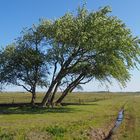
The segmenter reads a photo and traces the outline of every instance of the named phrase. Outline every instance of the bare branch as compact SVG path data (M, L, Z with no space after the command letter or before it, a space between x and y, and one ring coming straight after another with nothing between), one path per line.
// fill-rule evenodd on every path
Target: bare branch
M88 79L88 80L84 82L80 82L79 84L85 84L91 81L93 78L92 78Z
M21 86L22 87L27 91L32 93L32 89L31 91L32 88L28 89L28 88L21 84L17 83L17 86Z

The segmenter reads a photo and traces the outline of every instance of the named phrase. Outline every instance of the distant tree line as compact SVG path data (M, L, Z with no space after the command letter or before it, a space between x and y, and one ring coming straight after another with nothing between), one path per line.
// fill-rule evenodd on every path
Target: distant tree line
M56 105L61 103L68 93L72 92L75 88L79 88L83 85L95 79L101 82L107 82L111 84L113 78L124 87L130 79L130 75L129 70L135 68L139 61L140 51L138 38L133 36L131 32L121 20L116 17L109 14L111 11L110 7L105 7L98 10L94 12L89 12L84 5L83 7L78 7L77 14L67 13L63 16L55 20L41 20L39 24L28 29L24 29L21 35L13 44L9 45L4 48L0 50L0 81L1 85L7 85L9 84L23 87L24 89L32 94L31 104L34 105L36 97L36 91L37 87L46 88L46 92L40 106L52 105L50 106ZM54 102L54 98L59 88L63 89L62 94Z

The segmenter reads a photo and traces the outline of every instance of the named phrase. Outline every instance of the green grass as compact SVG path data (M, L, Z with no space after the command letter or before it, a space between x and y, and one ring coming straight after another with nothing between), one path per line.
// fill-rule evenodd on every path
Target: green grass
M59 106L55 108L51 109L44 108L40 109L41 108L23 107L0 107L0 140L43 140L47 139L58 140L85 140L90 139L88 135L91 129L95 129L100 128L107 129L108 125L110 125L116 118L118 111L123 104L127 101L125 108L125 118L122 124L119 129L113 137L114 139L125 140L139 140L140 136L139 131L140 133L140 110L139 112L140 104L140 95L136 94L99 94L84 93L80 94L71 94L63 101L66 103L71 103L71 105L63 106L64 107ZM0 103L5 103L30 102L31 95L22 93L2 93L0 96ZM38 94L37 102L40 102L44 94Z

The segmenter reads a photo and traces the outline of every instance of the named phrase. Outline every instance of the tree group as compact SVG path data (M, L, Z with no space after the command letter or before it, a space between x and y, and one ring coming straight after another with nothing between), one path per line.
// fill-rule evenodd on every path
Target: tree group
M111 12L110 7L105 7L95 12L89 12L84 6L77 9L77 14L67 13L63 16L55 20L41 20L38 26L33 26L32 28L24 30L21 36L13 44L6 47L0 51L0 84L11 84L23 87L27 91L32 93L32 97L31 104L34 105L36 96L36 88L39 87L46 88L46 92L43 99L41 103L42 106L60 104L69 92L71 92L76 88L80 87L94 79L98 80L101 82L106 82L111 83L112 79L116 80L123 86L125 86L127 81L130 79L130 75L129 70L135 67L139 62L140 49L139 46L138 38L133 36L131 32L121 20L109 14ZM59 98L54 101L54 98L59 88L62 88L62 93Z

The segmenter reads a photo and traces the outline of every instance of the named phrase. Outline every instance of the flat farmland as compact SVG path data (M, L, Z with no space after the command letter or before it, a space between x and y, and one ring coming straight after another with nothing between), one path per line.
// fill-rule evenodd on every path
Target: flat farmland
M118 112L125 103L125 113L124 118L122 123L118 129L111 138L117 140L139 140L140 138L140 94L138 93L72 93L67 96L63 103L63 106L59 106L52 108L44 108L25 106L27 105L19 106L10 106L8 105L2 106L2 104L28 103L29 103L31 99L31 95L26 93L1 93L0 96L0 140L85 140L96 139L93 134L96 132L107 133L113 125L117 117ZM38 92L36 103L40 103L44 95ZM56 98L61 94L59 93ZM102 135L101 133L97 135Z

